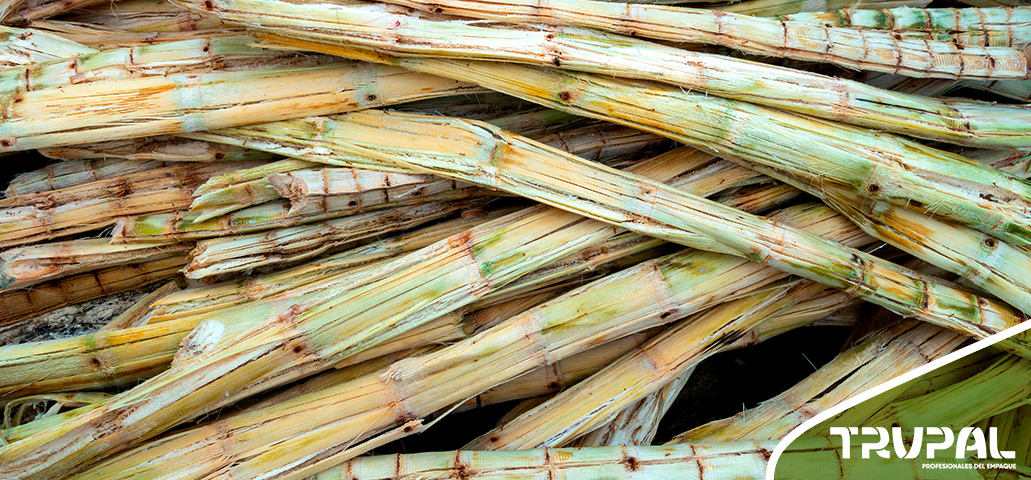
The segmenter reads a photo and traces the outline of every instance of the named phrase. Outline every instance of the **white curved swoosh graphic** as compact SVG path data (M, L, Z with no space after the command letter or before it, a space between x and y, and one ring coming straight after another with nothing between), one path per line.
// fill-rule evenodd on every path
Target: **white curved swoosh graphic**
M973 344L958 350L859 394L816 415L789 432L787 436L777 444L768 464L765 476L766 480L774 480L774 473L777 462L788 445L808 430L822 422L862 402L911 380L915 379L938 368L976 352L1007 338L1031 329L1031 319L1020 324L988 337Z

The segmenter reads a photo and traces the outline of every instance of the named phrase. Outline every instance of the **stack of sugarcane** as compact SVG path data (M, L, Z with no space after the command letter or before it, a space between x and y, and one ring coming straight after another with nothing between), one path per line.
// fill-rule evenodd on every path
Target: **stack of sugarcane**
M842 1L747 0L729 5L641 4L591 0L432 0L339 1L227 0L0 0L0 156L16 171L0 204L0 478L264 479L269 478L762 478L778 440L812 417L866 390L1025 321L1031 312L1031 112L1031 12L1015 0L930 9L926 0ZM980 478L1029 477L1031 333L1018 333L925 379L875 398L810 431L782 457L790 466L814 462L845 479L863 466L840 459L826 426L997 426L1018 455L1013 469L965 472ZM657 429L707 358L815 324L852 332L836 357L777 396L735 416L684 426L668 446ZM469 433L464 451L368 456L404 437L443 435L437 421L494 404L510 409L499 422ZM68 336L48 333L68 318L77 324Z

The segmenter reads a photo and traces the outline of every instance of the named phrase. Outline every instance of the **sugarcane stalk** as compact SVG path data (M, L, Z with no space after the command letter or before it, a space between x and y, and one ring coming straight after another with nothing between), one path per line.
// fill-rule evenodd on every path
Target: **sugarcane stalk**
M612 421L592 431L572 443L579 447L590 447L632 445L647 446L652 444L661 420L690 378L694 368L688 368L657 391L650 394L619 412Z
M786 311L752 328L724 349L728 350L750 346L763 342L775 336L800 327L823 321L849 307L857 305L861 302L853 296L841 291L830 289L826 289L821 292L801 301Z
M879 202L866 200L833 188L826 188L825 193L827 203L846 216L870 234L927 262L959 275L984 291L993 294L1024 311L1031 311L1031 285L1028 281L1026 272L1031 271L1031 258L1026 250L1014 247L989 235L907 209Z
M979 339L1023 321L1024 315L1005 305L959 291L875 257L789 227L784 227L644 179L581 160L484 124L456 119L370 112L360 112L340 117L340 121L318 121L311 127L323 129L318 142L299 138L296 143L320 145L346 158L365 157L397 163L454 179L496 188L681 245L711 247L714 239L723 249L821 283L852 292L866 300L907 316L919 318ZM1023 340L1006 341L1005 348L1031 356ZM700 237L710 241L697 244Z
M418 196L435 194L467 187L432 175L404 174L361 169L341 168L324 168L308 170L296 170L270 174L264 178L243 183L198 196L189 209L201 213L193 222L202 222L250 206L285 198L289 201L290 209L288 215L307 210L310 203L318 203L321 211L339 210L346 207L402 202Z
M7 93L32 91L88 83L169 75L179 73L206 72L214 68L224 71L236 71L250 68L289 67L306 67L320 64L318 57L308 58L289 53L253 47L254 39L246 34L235 36L190 40L107 50L91 54L64 58L34 65L23 69L7 69L0 72L0 91Z
M196 187L212 176L239 169L252 167L262 164L258 162L217 162L206 164L180 164L168 165L120 176L113 176L61 189L33 193L0 199L0 207L18 207L38 205L60 205L76 201L102 199L114 196L126 195L126 191L137 192L155 191L175 186Z
M28 289L10 291L0 294L0 331L5 329L14 322L57 309L69 305L131 289L175 276L186 263L186 254L179 254L144 262L105 268L35 285Z
M468 187L395 202L378 203L349 205L350 201L343 205L324 205L309 202L302 210L291 212L291 204L289 200L272 201L239 210L205 221L196 221L204 212L181 210L174 213L153 214L120 218L111 236L118 242L185 241L245 234L310 224L366 213L370 214L387 215L386 209L437 202L456 201L499 195L481 187ZM326 227L317 223L316 227Z
M119 140L59 147L51 147L39 149L40 153L50 158L65 160L80 160L118 158L137 161L186 162L238 161L278 159L278 156L255 150L229 145L205 142L164 135L127 140Z
M425 345L414 349L398 350L389 354L367 359L360 362L353 362L351 358L343 365L337 368L325 371L293 386L268 396L263 397L254 403L245 406L241 409L246 412L255 411L274 406L285 401L368 375L375 373L402 359L423 355L440 348L440 345Z
M101 0L18 0L17 3L13 3L12 6L3 18L3 23L11 25L24 25L31 21L50 17L73 11L79 8L89 7L103 3Z
M118 330L100 331L79 337L3 347L3 376L0 385L0 395L24 394L75 389L101 389L131 385L167 370L182 341L189 333L206 319L220 321L225 332L223 338L228 340L264 321L267 317L288 309L291 304L317 296L320 289L309 286L290 292L281 292L214 313L210 311ZM374 263L354 270L323 276L323 288L359 287L365 283L359 276L383 265ZM44 361L47 366L45 371L38 367Z
M791 307L800 298L826 288L817 284L794 281L783 285L772 286L741 299L726 303L681 322L584 381L564 391L502 426L482 434L462 448L470 450L519 450L533 448L561 446L611 421L623 410L656 391L732 341L741 333Z
M940 79L922 79L876 72L867 72L855 80L866 84L878 88L900 93L926 97L940 97L960 86L962 82L954 80Z
M662 253L664 241L632 233L625 233L610 240L588 248L571 257L559 260L550 265L529 273L505 287L485 296L472 304L471 308L484 308L497 302L506 301L527 292L535 292L570 279L584 278L591 273L604 275L642 261L641 255L650 255L655 252ZM789 201L796 197L797 190L787 190L774 186L764 188L773 194L764 196L757 201L745 203L738 196L720 201L750 213L765 211L776 207L780 202ZM678 187L704 194L718 191L720 186L706 183L707 178L698 179L694 178L670 182ZM844 218L830 218L827 224L848 225ZM803 213L791 210L791 215L802 217ZM719 250L719 245L710 245L708 249ZM817 211L815 217L819 217L825 211Z
M747 439L778 439L815 414L860 392L942 356L959 347L966 338L934 326L905 320L868 337L861 343L840 354L807 378L776 397L730 418L715 421L692 429L675 437L670 443L733 441Z
M386 356L392 356L396 360L413 356L410 352L422 351L427 348L436 348L459 341L469 336L463 316L459 313L452 312L432 321L412 329L396 337L349 357L334 365L337 370L353 366Z
M94 403L90 403L67 411L46 416L32 421L26 424L0 430L0 444L14 442L44 430L69 419L94 409L103 404L103 401ZM109 395L89 392L86 395Z
M227 301L224 291L238 285L231 283L190 289L167 295L156 301L142 301L149 311L142 312L140 324L101 329L98 333L80 337L0 349L0 356L6 360L0 365L0 396L17 393L24 394L60 390L106 388L129 385L153 376L167 368L182 339L204 319L221 309L227 339L250 328L273 312L285 310L290 303L308 298L322 288L331 288L343 282L351 287L360 286L353 280L366 269L362 268L348 273L345 268L355 266L363 255L356 252L348 256L341 255L313 264L248 280L236 290L236 302ZM395 339L396 345L409 345L419 336L441 341L454 337L454 318L448 317L431 322ZM422 235L407 235L416 245L404 245L408 251L418 247L498 216L494 214L483 218L450 222L449 228L430 227ZM349 364L378 349L394 349L386 342L345 360L340 364ZM171 315L169 305L187 306L186 311L181 308ZM375 257L368 255L369 249L358 248L366 252L363 259L367 262ZM40 362L46 362L47 370L39 369Z
M961 82L961 85L967 87L988 92L1025 103L1031 102L1031 81L1023 80L1015 80L1011 81L973 82Z
M278 229L271 232L206 240L200 242L190 254L190 262L183 271L187 278L198 278L303 260L315 257L332 249L349 243L409 229L468 209L481 207L486 203L481 200L452 202L433 202L392 208L330 220L312 225Z
M1016 410L1009 440L1007 443L1009 450L1014 450L1017 454L1014 460L1018 465L1028 466L1031 461L1031 405L1024 405L1016 409Z
M5 221L0 230L0 247L9 247L59 238L74 234L103 228L114 224L120 215L148 212L174 210L178 208L186 208L190 200L190 189L186 187L173 187L171 188L135 193L124 198L106 198L71 201L52 208L32 205L8 207L1 209Z
M588 160L601 161L626 155L630 155L640 151L657 145L664 141L662 137L635 129L606 123L601 125L590 125L577 128L565 129L546 134L538 134L532 131L524 132L514 129L507 128L496 121L487 121L505 129L534 139L542 143L559 149Z
M459 412L475 408L517 400L554 394L589 377L619 358L632 351L659 333L660 327L624 336L598 346L593 347L550 364L536 368L499 385L488 389L461 404L455 411Z
M417 419L548 361L553 362L568 355L619 336L668 321L659 314L667 311L666 319L676 318L681 308L691 309L699 302L717 302L721 292L730 292L770 281L769 275L754 275L755 264L720 255L696 252L697 259L669 258L657 265L652 261L563 296L564 300L552 301L471 338L427 356L400 361L385 372L335 386L265 410L220 420L214 427L230 433L242 428L260 434L252 428L275 428L282 441L273 445L221 444L203 427L144 446L83 473L88 476L108 475L153 476L158 462L180 471L180 459L195 477L222 472L257 478L268 476L298 478L348 458L335 458L338 446L351 445L396 424L398 416ZM680 307L672 306L668 291L654 292L667 300L640 295L632 301L612 298L612 293L640 283L640 275L655 272L663 270L668 281L685 281L693 286L682 293L692 299ZM289 417L294 425L303 423L291 418L302 404L305 412L318 412L325 420L310 417L302 422L307 426L302 432L283 424ZM696 274L694 264L708 260L721 280L714 286L715 276ZM213 448L223 452L225 460L238 459L232 466L206 454ZM586 318L583 326L556 327L579 318ZM571 303L582 309L579 317L570 318ZM674 264L691 271L672 277ZM730 273L736 282L728 285L724 280ZM455 385L448 390L435 387L446 384ZM279 457L274 463L263 459L269 456ZM722 257L730 264L716 266ZM315 434L323 441L305 438ZM526 332L541 331L531 336ZM207 465L198 465L203 458Z
M1023 285L1023 272L1031 267L1026 254L1021 250L987 235L904 208L864 198L851 192L823 184L794 182L800 188L824 200L864 228L868 233L924 260L968 279L983 290L994 294L1025 311L1031 311L1031 284ZM761 166L755 166L759 171L769 171Z
M318 115L391 104L417 99L479 90L467 84L392 68L375 67L363 64L338 62L314 67L253 69L244 71L216 71L98 82L41 90L12 93L1 97L6 106L0 130L0 151L11 151L194 131L289 118L301 115ZM291 89L280 88L285 80L290 83Z
M198 213L196 217L191 220L195 223L202 222L229 214L246 208L260 205L267 202L277 201L283 198L273 187L267 177L261 179L235 184L229 187L202 194L198 193L199 189L193 193L195 198L188 210ZM294 210L292 202L290 209Z
M135 303L103 326L97 331L106 331L124 329L139 326L145 323L146 317L151 308L153 303L162 298L182 290L184 286L182 279L175 279L141 298Z
M920 77L963 78L968 61L971 67L988 59L1009 64L998 69L1015 68L1016 78L1027 78L1026 60L1016 50L984 48L984 42L967 44L962 47L946 42L924 39L913 41L906 37L888 34L878 30L832 26L822 22L795 22L783 19L769 19L727 12L680 7L582 0L550 0L545 10L531 0L515 0L499 4L468 0L387 0L387 2L429 12L501 22L590 28L638 37L669 41L727 46L751 54L782 57L798 60L829 63L853 69L891 72ZM996 75L992 66L988 71L974 74L989 77ZM1022 47L1019 37L1013 40Z
M906 383L904 388L890 401L899 401L921 396L949 386L970 378L985 370L1004 358L1006 354L1000 352L993 348L986 348L950 363L932 372ZM869 417L856 418L856 421L862 421ZM873 413L880 409L875 409L869 413Z
M701 445L599 447L587 448L549 448L523 451L499 452L456 451L452 452L383 455L358 458L338 467L313 475L314 480L415 480L443 480L503 478L513 480L525 480L550 477L578 480L603 478L617 480L644 478L659 480L676 479L701 479L710 477L758 480L762 478L776 442L737 442L725 444Z
M290 199L290 213L302 210L310 202L316 201L324 205L323 209L331 209L330 205L343 203L350 205L401 201L407 197L424 196L464 187L431 175L344 168L301 170L318 164L293 160L287 160L271 165L254 168L255 172L268 172L267 176L213 191L213 179L195 192L197 198L190 207L191 211L204 211L192 222L201 222L247 207L282 198ZM546 135L538 131L533 131L541 142L561 149L571 154L598 161L631 154L661 142L661 137L629 128L610 124L604 127L590 126L568 130ZM507 119L498 119L494 124L513 124ZM240 172L231 175L244 175Z
M318 164L296 160L285 160L245 171L233 172L224 176L213 178L195 191L196 198L190 210L208 210L193 221L202 221L246 207L281 198L290 198L292 211L300 210L313 196L323 202L356 200L348 195L381 190L388 199L362 201L358 199L362 204L398 200L390 198L401 192L411 195L425 195L445 188L438 177L410 173L343 168L315 170ZM489 123L505 127L514 127L537 135L543 143L551 144L572 154L595 160L630 153L655 143L662 137L619 126L577 128L552 134L542 133L570 119L580 118L550 110L544 110L552 115L542 116L534 112L497 119ZM343 195L342 199L323 198ZM416 184L426 184L424 189Z
M166 32L138 32L92 24L72 21L56 20L37 20L29 23L28 28L41 31L93 48L100 50L129 47L145 43L159 43L213 37L238 35L246 33L246 29L225 27L214 29L191 30Z
M33 29L24 29L0 26L0 67L23 67L46 61L95 53L97 50L57 36ZM0 5L0 20L4 18L3 5Z
M737 257L690 250L645 262L536 307L478 335L423 357L401 360L386 371L300 397L273 408L228 418L211 425L147 444L82 474L88 476L119 475L148 477L168 468L200 477L222 473L258 478L270 477L301 478L363 451L354 444L410 419L425 416L525 372L627 334L657 326L721 302L725 298L743 294L784 277L783 273ZM813 216L804 211L796 220L825 234L855 242L866 242L855 226L826 221L829 215ZM275 444L223 443L209 433L209 427L224 432L246 431L258 437L263 429L275 429L282 441ZM294 412L320 412L299 422ZM635 296L619 295L637 285ZM642 290L639 285L654 285L658 288ZM218 458L208 456L213 451L219 451ZM446 390L434 385L451 385Z
M21 397L6 403L3 410L3 428L8 429L59 413L62 409L79 407L101 402L109 398L111 394L92 392L80 392L76 393L66 393L43 395L37 395Z
M184 10L166 1L140 0L124 0L118 2L117 7L97 6L79 10L70 15L63 17L75 22L119 29L135 32L169 32L218 29L226 26L223 22L214 17L201 15Z
M443 108L428 108L414 105L408 108L395 108L400 111L433 115L456 116L464 118L473 118L493 124L500 128L536 138L547 136L554 138L564 137L569 131L584 128L611 126L589 119L552 109L542 108L535 104L530 104L535 108L527 111L513 113L499 112L486 110L494 115L463 109L459 109L454 106ZM502 105L512 102L513 97L497 93L503 97ZM526 107L520 103L510 108ZM530 103L519 99L514 99L525 104ZM558 149L562 146L553 145Z
M277 194L290 201L290 214L305 209L310 203L321 203L326 210L340 208L337 204L352 206L373 205L379 203L396 203L453 190L463 189L470 186L431 175L419 174L403 174L370 170L346 168L323 168L316 170L304 170L270 175L268 179Z
M1009 355L976 374L959 382L921 396L894 402L863 421L862 425L889 427L896 425L908 430L914 427L933 424L957 428L974 424L990 417L1027 403L1031 395L1031 388L1026 380L1031 370L1031 363L1018 357Z
M557 292L548 289L528 292L515 298L501 300L487 304L479 305L473 304L466 308L466 312L463 317L464 328L471 333L477 333L494 326L513 316L559 295L572 288Z
M780 16L781 20L803 24L815 24L829 26L893 31L907 37L951 41L965 45L1022 47L1031 42L1031 29L1027 26L1031 21L1031 11L1024 8L894 8L888 9L843 10L802 13Z
M1026 108L956 100L945 101L894 93L853 82L795 70L673 48L631 38L571 28L533 29L501 29L415 19L391 12L384 6L297 5L272 0L213 2L214 14L255 27L258 37L284 36L281 42L336 54L355 46L392 54L510 61L669 83L681 87L837 121L930 139L982 146L1028 146L1027 131L1009 122L1029 115ZM255 14L270 9L282 13L273 21L267 18L256 20ZM298 30L317 17L320 34ZM449 39L444 45L434 39L443 34ZM463 70L452 70L452 76ZM202 8L191 3L190 8Z
M485 215L476 215L438 223L408 233L378 241L291 268L259 276L207 286L194 287L158 300L154 304L147 315L147 321L151 323L166 321L186 315L201 314L273 296L293 288L297 288L329 278L350 268L379 261L419 249L483 223L513 212L512 208L487 211Z
M661 418L689 379L694 369L693 366L655 392L620 412L612 422L575 441L573 446L638 445L651 445ZM803 299L787 310L757 325L732 343L726 345L719 351L724 351L749 345L754 345L769 338L823 319L850 304L850 299L841 293L826 287L822 292L814 296Z
M408 59L399 61L409 67L445 75L461 66L462 76L492 88L580 114L607 119L657 133L702 148L719 150L721 154L749 161L751 166L763 165L763 172L795 186L834 183L867 197L903 206L915 206L936 215L951 219L1019 245L1027 244L1027 239L1007 231L1018 227L985 221L991 213L981 206L985 201L1012 200L1016 217L1026 198L1027 184L1021 180L961 157L900 139L844 127L830 128L824 122L812 122L792 114L778 119L779 113L750 105L682 91L591 76L562 74L557 72L493 63L462 63L439 60ZM969 190L953 192L964 199L947 199L942 196L947 186L971 181L968 187L981 190L974 199ZM818 154L800 155L798 145L822 145ZM558 96L542 95L541 91L559 91ZM665 112L678 111L675 123ZM695 121L685 125L688 116L696 113ZM842 152L842 157L827 155L827 151ZM941 178L942 172L948 172L949 179ZM866 146L857 151L857 142ZM901 183L907 184L904 188L894 188ZM900 169L899 161L908 162Z
M181 256L193 246L188 244L113 245L104 238L37 244L0 251L0 293L25 288L39 283L98 269L148 261L174 256Z
M92 182L149 170L166 166L160 161L133 161L117 159L101 159L90 161L83 161L79 160L55 163L48 165L42 169L17 174L10 182L3 194L7 197L24 195L73 187Z
M197 188L194 195L200 201L208 195L213 195L217 197L226 196L236 195L227 191L235 187L239 187L253 190L258 186L251 183L252 182L266 179L268 175L315 167L320 164L294 159L284 159L248 169L243 169L210 178L202 185ZM212 200L202 200L207 202L216 203ZM213 143L209 145L221 145ZM246 187L243 185L252 185Z
M912 7L917 8L925 7L931 2L927 0L874 0L857 3L850 0L746 0L741 2L737 2L724 5L713 6L714 9L741 14L770 17L805 12L822 12L843 9L890 8Z
M1019 150L999 150L977 149L962 149L959 153L969 158L974 159L1015 176L1026 179L1031 178L1031 152Z
M74 393L61 393L20 397L7 403L4 409L4 419L3 426L0 430L0 444L14 442L96 408L110 398L110 394L98 392L78 392ZM41 407L45 407L49 402L53 404L44 411L39 411ZM26 416L35 412L34 417L30 419ZM18 408L16 412L12 412L14 406ZM67 408L71 410L62 411Z
M1017 0L961 0L959 3L975 7L989 8L992 7L1021 7L1026 5L1022 2Z
M0 200L0 215L3 220L0 230L0 247L9 247L102 228L114 224L120 216L171 211L188 206L192 189L208 177L230 170L249 166L246 162L173 165L109 178L62 189L10 197Z
M434 98L410 102L392 107L396 110L404 112L453 116L489 121L508 117L513 118L519 115L531 112L543 112L534 116L552 125L554 121L575 123L589 120L580 118L569 114L549 109L542 109L539 105L511 96L489 90L481 93L457 96ZM524 120L529 117L517 117ZM521 119L515 121L521 124Z
M324 369L338 361L464 305L523 274L591 244L619 233L617 228L543 206L526 209L459 234L402 257L371 266L361 274L358 288L345 282L336 288L326 287L302 304L288 305L250 332L239 336L190 361L184 362L116 398L113 402L48 431L0 449L0 464L4 465L4 473L14 476L71 472L100 453L118 451L163 430L235 400L284 383ZM153 421L121 423L121 428L98 431L92 425L115 417L133 405L158 407L146 410ZM667 166L651 173L673 177L683 172ZM85 434L86 444L73 446L67 441ZM689 155L684 163L689 169L694 163ZM506 234L514 229L523 235Z

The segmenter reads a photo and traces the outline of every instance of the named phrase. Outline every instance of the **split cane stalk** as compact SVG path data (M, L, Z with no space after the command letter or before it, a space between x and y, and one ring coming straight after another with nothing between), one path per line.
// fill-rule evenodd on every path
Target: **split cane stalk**
M184 10L167 1L139 0L124 0L119 2L115 8L105 5L96 6L79 10L62 18L75 22L136 32L169 32L216 29L227 27L222 21L214 17L201 15Z
M369 112L361 112L342 117L337 121L320 120L311 127L323 133L316 140L298 139L296 143L320 145L346 158L361 157L393 162L458 180L504 190L644 234L688 246L702 246L738 254L833 287L853 291L866 300L907 316L913 316L980 339L1024 320L1024 315L1001 304L941 285L891 263L789 227L779 226L731 208L694 197L666 186L582 160L507 133L486 124L455 119ZM1023 355L1031 355L1023 340L1014 340L1005 347ZM712 239L718 239L719 247L712 247ZM284 138L275 138L279 142L290 142Z
M566 387L587 378L638 346L648 339L651 335L640 337L630 336L595 348L533 371L478 395L474 401L467 402L461 409L556 393ZM744 332L740 338L725 346L722 350L727 350L754 345L787 331L820 321L854 303L854 299L840 291L825 289L814 296L804 299L786 311Z
M689 368L657 390L619 412L613 420L572 442L573 446L588 447L631 445L647 446L652 444L662 418L672 405L690 378L695 368Z
M466 209L484 206L485 201L472 200L453 202L435 202L398 207L321 222L313 225L278 229L268 233L202 240L190 254L190 262L183 271L188 278L202 278L232 272L305 260L322 254L333 248L343 246L349 243L412 228L456 213Z
M243 162L217 162L205 164L188 164L167 166L121 176L112 177L66 188L10 197L0 200L0 247L9 247L107 227L115 223L120 216L171 211L188 206L192 190L210 176L251 165Z
M880 202L867 200L830 188L826 192L826 202L872 235L927 262L959 275L984 291L993 294L1024 311L1031 311L1031 284L1027 280L1026 272L1031 271L1031 258L1026 250L1014 247L991 236L914 211Z
M1031 178L1031 152L1020 150L998 150L976 149L963 149L959 153L970 158L1008 173L1017 177L1027 179Z
M1031 81L1025 80L1015 80L1011 81L973 82L962 82L961 84L964 86L988 92L1025 103L1031 102Z
M83 473L87 476L157 476L172 470L183 477L198 478L226 473L256 478L302 478L355 455L368 446L352 446L400 423L406 427L392 436L413 432L408 420L423 417L539 366L549 364L586 349L638 331L666 323L721 302L724 297L741 295L786 276L779 271L736 257L692 250L687 250L638 265L578 289L525 312L475 336L423 357L401 360L380 374L371 375L310 394L271 408L240 415L147 444ZM866 235L854 236L859 229L849 224L843 232L841 224L803 215L805 226L839 238L865 242ZM281 443L223 442L210 434L212 429L224 432L246 431L258 439L266 429L280 432ZM636 285L636 296L620 295ZM306 412L318 413L300 418Z
M1025 380L1031 372L1031 362L1009 354L976 374L959 382L921 396L893 402L859 424L864 425L890 427L896 425L908 430L916 426L928 425L930 421L945 427L959 428L973 424L1026 403L1031 397L1031 388Z
M734 13L757 16L769 17L792 14L802 12L822 12L841 9L874 8L926 7L931 0L877 0L865 1L858 5L850 0L745 0L745 1L712 7L716 9Z
M40 90L96 82L164 76L179 73L201 73L217 69L223 71L238 71L252 68L289 67L310 67L326 62L326 58L307 58L293 54L250 46L254 39L246 35L231 36L128 47L69 57L36 64L24 69L7 69L0 72L0 91L7 93Z
M627 480L634 478L647 478L657 480L718 478L759 479L763 477L771 453L777 442L737 442L706 445L596 447L592 448L556 448L506 452L484 452L466 451L371 456L356 459L313 476L313 480L411 480L417 478L427 480L483 480L500 477L510 480L527 480L551 476L572 480L598 479Z
M211 285L191 288L156 301L147 315L149 323L162 322L188 315L201 314L241 304L272 297L286 291L328 279L351 268L379 261L419 249L483 223L513 212L512 208L487 211L485 215L478 215L437 223L412 232L374 242L294 267L258 276Z
M122 176L154 169L166 166L160 161L132 161L117 159L101 159L89 161L76 160L51 164L42 169L18 174L11 181L4 192L6 197L25 195L73 187L96 181Z
M174 256L181 256L193 246L189 244L163 244L125 245L111 244L107 239L101 238L37 244L0 251L0 293L23 288L43 282L84 272L131 263L139 263Z
M522 449L559 446L588 433L614 418L621 411L660 388L733 340L741 333L789 308L802 297L826 288L807 281L799 286L796 282L768 288L741 299L723 304L678 324L628 355L621 358L588 379L566 390L513 420L480 436L464 447L470 450Z
M397 7L378 5L295 4L276 0L229 0L212 2L213 12L228 20L240 22L254 28L259 38L272 35L294 39L278 42L312 47L308 43L327 45L319 51L360 47L391 55L516 62L672 84L684 89L698 91L850 124L948 142L998 148L1028 146L1028 132L1018 123L1030 115L1029 108L960 100L946 101L890 92L849 81L796 70L673 48L637 39L575 28L481 27L462 22L443 22L416 18L395 12ZM271 10L278 11L274 19L259 14ZM188 7L208 11L200 4L188 3ZM461 75L464 69L451 69L451 75ZM987 57L970 65L988 64ZM442 34L448 38L446 43L438 41ZM307 27L317 28L319 33L311 32Z
M571 74L508 64L455 62L443 60L405 59L397 61L409 67L448 76L460 68L463 77L488 87L571 112L626 124L704 149L710 149L749 162L749 166L800 188L832 184L866 197L908 207L913 206L1020 245L1028 244L1029 237L1019 231L1031 231L1031 225L1024 212L1031 196L1028 185L1020 179L962 157L891 136L840 126L832 127L828 124L739 102L657 86L581 74ZM819 153L800 154L799 145L820 145ZM307 151L280 152L320 162ZM268 138L265 132L252 132L251 137ZM309 132L304 135L317 142L322 140ZM557 96L540 92L560 92ZM971 188L980 192L971 196Z
M0 25L0 67L23 67L47 61L95 53L97 50L60 37L37 30L13 28ZM0 4L0 20L3 16L2 4Z
M349 200L342 205L310 203L300 210L291 212L291 202L287 200L272 201L235 211L204 221L195 221L204 213L182 209L176 212L123 217L118 222L111 236L118 242L148 242L185 241L217 237L235 236L273 230L266 235L274 237L276 231L287 227L302 226L323 222L320 226L332 228L333 218L347 223L351 217L362 214L373 217L389 215L389 210L415 205L475 199L487 196L495 196L499 194L480 187L467 187L447 189L439 193L392 202L361 204L356 200ZM266 234L258 233L256 239L263 239ZM454 181L445 179L450 185L456 185Z
M185 362L115 398L111 403L45 432L0 449L3 473L14 476L70 473L101 454L119 451L184 421L238 399L241 391L249 395L322 370L346 358L460 307L534 269L619 233L620 229L543 206L526 209L459 234L405 256L369 267L360 277L358 288L345 282L336 289L326 288L303 304L293 304L249 332L216 346L205 354ZM148 413L119 422L126 409ZM684 172L668 167L659 173L672 177ZM111 425L114 420L121 427L97 429L98 424ZM681 164L694 165L690 155Z
M783 393L759 406L729 418L715 421L695 428L674 438L671 443L733 441L747 439L779 439L813 415L858 393L942 356L959 347L967 339L934 326L907 321L898 323L869 337L858 345L844 352L801 382Z
M278 156L255 150L229 145L192 140L166 135L159 135L136 139L80 144L62 147L52 147L39 149L40 153L50 158L68 160L101 159L118 158L137 161L194 162L263 160L279 159Z
M0 127L0 151L11 151L194 131L296 117L301 112L306 115L326 114L385 105L423 98L477 91L467 84L393 68L375 67L363 64L338 62L334 64L312 67L255 69L243 71L218 71L96 82L50 89L12 93L2 97L6 107ZM283 81L290 81L291 89L281 89Z
M216 29L193 30L164 32L139 32L78 22L61 20L48 20L33 21L28 24L29 28L51 34L85 46L101 50L130 47L142 44L154 44L196 39L203 39L238 35L247 33L243 28L231 28L227 26Z
M5 329L5 324L51 311L55 309L138 287L178 275L181 269L186 263L186 254L180 254L143 262L101 269L34 285L26 289L10 291L0 294L0 330Z
M895 31L905 37L952 41L964 45L1022 47L1031 42L1031 29L1027 26L1031 21L1031 11L1025 8L899 8L891 9L838 10L834 11L800 13L778 17L786 21L827 26Z
M799 22L762 18L720 11L668 6L581 0L549 0L545 10L531 0L511 0L500 4L471 0L387 0L387 3L398 4L428 12L500 22L592 28L631 36L678 42L727 46L752 54L828 63L853 69L891 72L920 77L962 78L968 75L965 69L986 61L1013 64L989 68L989 72L974 75L996 76L994 69L1016 68L1019 76L1027 77L1026 61L1015 50L986 48L983 41L961 47L950 42L937 42L935 38L912 39L873 29L854 28L850 25L838 26L824 22ZM1023 47L1022 35L1015 39L1016 46ZM1018 25L1022 19L1013 19Z

